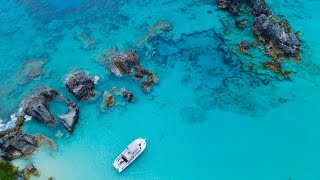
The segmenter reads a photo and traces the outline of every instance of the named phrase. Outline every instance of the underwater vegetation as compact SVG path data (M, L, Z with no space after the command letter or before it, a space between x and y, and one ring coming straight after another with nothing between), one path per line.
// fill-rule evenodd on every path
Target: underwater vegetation
M13 180L18 173L18 169L15 167L14 166L11 162L5 161L0 161L0 179L5 180Z

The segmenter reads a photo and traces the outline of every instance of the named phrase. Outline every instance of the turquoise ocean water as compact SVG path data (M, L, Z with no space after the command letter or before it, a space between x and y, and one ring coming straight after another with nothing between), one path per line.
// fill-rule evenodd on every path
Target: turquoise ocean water
M283 69L294 72L291 80L285 80L280 76L261 68L261 64L270 58L265 55L262 48L250 48L251 56L246 56L238 53L237 45L241 40L255 41L251 28L253 17L249 14L242 15L238 18L248 19L250 25L244 30L240 30L235 27L234 18L227 12L221 11L213 1L199 0L117 0L1 0L0 13L0 107L1 129L11 124L10 114L18 111L20 103L38 89L45 87L55 88L66 97L76 100L64 87L64 81L68 74L78 71L87 71L90 77L100 76L96 89L101 94L94 100L77 102L80 108L80 118L73 134L69 135L61 123L52 127L48 127L33 120L26 122L23 128L24 132L36 135L42 133L55 140L57 146L55 150L46 145L38 149L30 158L14 160L14 164L22 168L31 161L39 170L41 176L33 179L47 179L51 176L58 180L117 179L190 179L245 180L320 180L320 53L320 38L317 34L320 30L320 0L266 0L273 11L277 16L287 19L295 31L300 31L303 47L302 60L298 64L289 60L283 63ZM143 91L139 84L128 77L116 77L96 61L103 52L115 46L121 51L137 49L142 66L154 72L160 81L148 93ZM120 174L112 167L113 160L132 140L144 136L147 140L147 149L130 167ZM125 87L135 94L135 102L125 106L101 110L102 93L114 87ZM171 22L173 29L148 39L144 44L138 44L147 35L150 28L161 20ZM33 65L43 70L43 76L31 79L24 74L30 61L45 63ZM68 110L63 103L51 102L50 107L53 114L64 113Z

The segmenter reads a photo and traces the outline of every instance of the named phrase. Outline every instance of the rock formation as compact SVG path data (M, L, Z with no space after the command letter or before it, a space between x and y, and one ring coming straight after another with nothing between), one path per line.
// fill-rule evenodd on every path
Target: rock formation
M74 102L69 99L66 101L68 105L68 114L58 115L59 117L62 121L64 126L69 133L72 133L79 118L79 108Z
M150 71L140 66L140 60L139 55L135 52L137 51L129 51L125 53L120 53L114 48L102 54L98 61L100 63L109 69L110 72L115 75L120 76L128 75L140 81L143 88L147 91L149 91L152 85L157 82L157 79L154 74Z
M50 89L46 89L34 96L33 96L28 100L27 101L23 109L24 113L30 116L31 116L37 120L48 125L51 125L56 123L56 121L50 112L49 107L49 101L53 99L58 94L56 90L49 88Z
M79 100L86 100L91 98L95 96L94 87L94 80L91 79L87 77L84 73L80 72L79 73L75 73L68 76L66 80L65 85L69 92L70 92L75 95L75 97Z
M36 137L29 135L23 134L19 131L18 131L11 129L6 131L0 132L0 158L7 160L11 160L22 157L25 157L29 155L33 152L35 151L38 146L37 140Z
M258 36L259 40L266 44L270 45L274 45L274 49L278 50L276 54L279 58L284 56L295 57L299 56L300 50L301 48L299 40L296 35L292 30L290 26L286 20L275 18L277 17L271 16L273 15L268 16L264 14L261 14L260 16L256 18L253 27L253 32Z

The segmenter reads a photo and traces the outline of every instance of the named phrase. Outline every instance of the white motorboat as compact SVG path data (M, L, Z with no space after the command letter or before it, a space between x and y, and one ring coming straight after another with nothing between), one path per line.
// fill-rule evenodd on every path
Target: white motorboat
M119 173L121 172L128 166L144 151L146 147L146 139L138 138L128 145L126 149L116 158L113 164L113 166L117 169Z

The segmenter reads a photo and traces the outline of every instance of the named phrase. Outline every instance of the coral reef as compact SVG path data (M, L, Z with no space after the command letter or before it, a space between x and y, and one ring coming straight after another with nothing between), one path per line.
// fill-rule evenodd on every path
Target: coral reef
M69 92L70 92L75 95L75 97L79 100L87 100L95 96L94 85L94 80L91 79L86 76L85 73L81 72L77 72L79 73L75 73L68 76L65 82L65 85Z
M263 64L263 65L265 68L270 70L274 72L284 76L286 78L292 77L290 76L292 75L291 72L287 72L282 70L282 67L280 63L276 61L268 61L264 63Z
M52 115L49 109L49 101L53 99L58 93L57 91L51 88L47 89L46 89L39 93L29 98L25 104L23 108L23 110L25 113L26 114L33 117L37 120L48 125L51 125L56 123L56 121Z
M66 102L68 106L68 112L67 114L59 115L58 116L62 121L64 126L69 133L72 133L79 118L79 107L77 106L75 102L74 102L69 99L68 98Z

